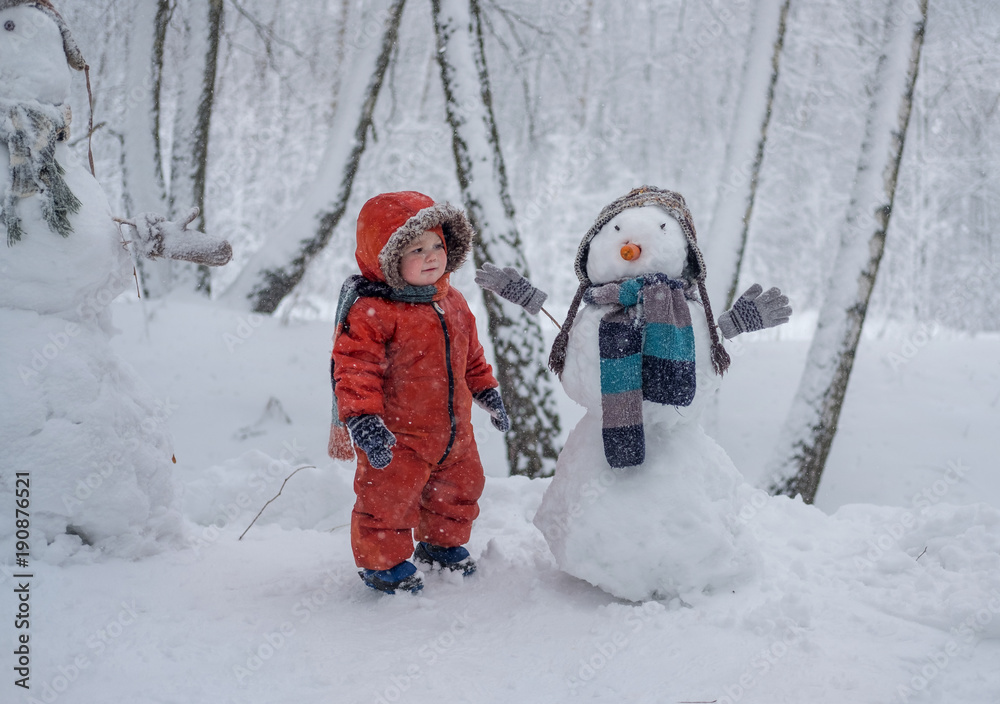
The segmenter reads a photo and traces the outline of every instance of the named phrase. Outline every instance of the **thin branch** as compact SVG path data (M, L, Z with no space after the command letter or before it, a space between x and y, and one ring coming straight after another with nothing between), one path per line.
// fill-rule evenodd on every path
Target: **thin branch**
M291 42L284 39L275 33L273 29L265 25L259 20L236 0L229 0L239 14L249 21L258 35L264 43L268 57L273 60L273 56L270 45L272 41L291 50L298 58L306 58L305 54L296 46Z
M300 471L307 468L311 468L315 469L317 467L310 465L305 465L298 468L284 480L278 494L265 503L264 505L244 532L239 536L238 541L240 541L254 524L268 506L280 496L288 481Z

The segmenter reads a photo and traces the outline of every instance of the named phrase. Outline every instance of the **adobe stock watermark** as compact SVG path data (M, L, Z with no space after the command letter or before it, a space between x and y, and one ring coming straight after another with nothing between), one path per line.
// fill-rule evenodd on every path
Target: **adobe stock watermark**
M169 399L156 402L153 414L143 419L140 423L138 429L130 432L123 439L123 449L110 452L102 463L95 462L90 473L79 480L71 493L64 493L61 498L64 508L69 512L75 512L108 482L121 469L127 466L130 457L146 444L144 437L163 432L168 419L180 408Z
M223 333L222 339L230 355L235 352L236 348L245 344L264 323L266 317L257 313L251 313L246 316L237 316L234 330Z
M375 12L363 17L361 24L348 41L349 45L355 49L363 50L367 48L374 42L381 43L388 29L393 23L398 21L392 10L398 3L393 3L392 7L379 9Z
M872 568L876 562L899 545L900 541L917 527L917 517L913 511L907 510L900 514L897 520L882 526L878 534L866 541L868 549L864 556L856 555L854 559L854 565L860 572ZM912 507L917 514L926 515L932 507L942 501L949 493L952 487L958 485L971 469L959 459L948 462L941 477L924 487L910 498Z
M122 601L118 613L103 626L88 636L85 640L86 651L79 653L68 662L56 668L57 672L39 685L33 685L25 699L25 704L55 704L68 692L84 672L89 669L112 648L114 642L139 620L139 614L136 608L136 599L129 601Z
M105 285L87 295L82 302L77 305L74 311L78 321L66 321L61 330L50 332L45 341L31 351L30 360L17 366L18 376L25 386L38 379L47 371L50 365L68 349L73 346L74 342L85 332L84 321L94 321L125 288L124 280L118 277L112 277Z
M575 672L566 680L571 691L576 691L592 682L597 675L609 665L631 645L630 636L634 637L638 633L653 619L666 611L666 607L654 600L631 608L623 621L623 627L613 631L594 646L592 652L579 660Z
M427 669L433 666L458 644L469 628L470 618L467 610L454 618L448 628L444 630L418 647L416 653L421 663L414 662L410 664L401 672L393 674L389 679L389 684L376 694L373 704L394 704L400 701L404 695L412 686L426 675Z
M963 308L971 301L982 298L992 287L1000 274L1000 267L993 260L985 260L978 265L971 275L963 277L961 281L953 284L948 292L937 306L930 323L923 323L913 332L906 337L898 350L887 354L886 359L893 371L898 371L918 356L940 332L942 328L940 321L946 318L950 311Z
M1000 613L1000 590L994 589L991 593L991 598L986 604L950 630L952 637L942 646L925 655L924 661L906 682L899 683L895 691L895 699L904 704L915 698L919 698L930 691L932 683L949 668L953 661L975 647L982 633Z
M761 650L752 657L736 681L724 687L725 694L717 699L717 704L737 704L765 678L770 674L778 663L801 642L802 632L796 623L792 622L785 629L781 637L775 640L767 647Z
M294 463L305 455L305 450L298 443L297 438L283 443L281 454L276 459L272 458L266 467L258 469L247 478L248 490L239 492L229 503L220 503L216 505L217 512L215 520L202 528L199 532L188 537L187 544L199 555L202 548L206 548L218 541L224 530L230 526L238 519L245 516L247 511L259 507L265 492L273 493L274 487L287 477Z
M604 468L597 477L589 480L580 487L579 499L572 503L567 511L552 519L549 523L548 533L550 539L556 536L565 536L569 534L573 520L582 516L586 507L594 505L607 491L619 481L618 475L612 468Z
M281 652L287 648L299 631L329 600L336 589L345 584L354 572L330 569L323 573L321 584L297 601L292 607L290 616L263 636L258 645L247 651L245 660L241 663L233 666L233 675L239 685L244 686L272 660Z
M539 219L578 178L584 172L602 155L612 149L612 138L616 138L624 134L623 130L608 120L605 125L610 133L609 138L597 137L570 151L567 162L550 174L542 186L532 191L532 197L517 211L516 224L519 229L525 229Z

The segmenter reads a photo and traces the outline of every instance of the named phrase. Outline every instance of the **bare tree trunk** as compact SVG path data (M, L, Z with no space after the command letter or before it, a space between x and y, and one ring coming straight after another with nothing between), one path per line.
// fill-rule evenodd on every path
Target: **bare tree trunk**
M708 282L709 300L725 302L722 310L729 308L735 300L766 143L784 39L790 0L761 0L757 8L735 114L728 141L724 168L709 232L707 238L705 255L713 270L713 278Z
M219 50L224 14L223 0L191 0L185 20L186 46L186 65L183 69L179 105L175 121L168 217L172 220L182 216L193 206L201 209L201 218L191 226L202 229L206 221L205 196L209 149L209 138L214 101ZM210 277L208 268L177 262L170 262L175 284L189 278L194 288L206 294L210 294Z
M154 155L156 167L156 178L160 189L164 191L164 172L161 135L162 106L161 105L165 49L168 29L175 7L172 0L157 0L157 12L155 20L151 73L152 83L152 104L153 122L152 129L155 148Z
M393 0L387 5L370 11L355 42L360 45L352 65L344 74L344 82L320 171L316 178L317 189L302 210L303 216L291 222L286 230L271 237L254 256L224 296L235 301L248 301L253 310L260 313L272 313L301 280L309 264L329 242L334 230L344 215L372 123L373 114L397 38L405 0ZM328 184L339 181L341 186L331 201L328 194ZM370 28L381 24L381 39L377 40Z
M806 503L813 503L836 431L864 321L884 249L912 105L927 14L927 0L897 0L891 3L886 22L886 51L879 59L852 197L840 232L841 240L800 385L781 434L770 478L770 490L775 493L802 497Z
M131 31L128 36L128 67L126 71L126 93L130 101L122 135L122 157L123 203L128 214L133 215L148 211L165 212L167 201L160 138L160 106L165 40L173 9L172 0L159 0L155 3L140 3L136 5ZM139 260L145 295L159 295L164 289L161 272L154 262Z
M489 261L499 266L513 266L527 276L529 272L521 248L495 121L483 42L479 0L432 0L437 46L445 94L447 118L453 132L453 146L458 178L468 216L481 238L473 254L477 267ZM511 417L511 428L506 437L510 473L534 477L552 473L558 454L555 444L560 422L554 406L554 387L546 368L547 354L538 321L517 307L485 291L484 296L500 386Z

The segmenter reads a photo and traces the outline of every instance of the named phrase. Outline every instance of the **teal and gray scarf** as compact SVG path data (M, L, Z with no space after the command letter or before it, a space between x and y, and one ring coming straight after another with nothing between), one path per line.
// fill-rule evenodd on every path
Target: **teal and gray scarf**
M590 304L615 306L602 318L599 328L599 338L604 450L609 466L620 468L640 465L646 460L642 408L644 399L665 405L689 406L696 392L695 347L691 318L685 291L687 284L683 281L673 280L662 274L653 274L609 284L592 286L585 292L583 300Z

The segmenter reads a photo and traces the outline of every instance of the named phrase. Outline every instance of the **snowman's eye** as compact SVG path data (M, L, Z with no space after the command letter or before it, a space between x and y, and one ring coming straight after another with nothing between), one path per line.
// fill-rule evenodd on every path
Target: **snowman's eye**
M662 223L660 226L661 230L665 230L665 227L666 223Z
M15 21L9 20L4 23L4 29L7 31L11 32L15 30L16 26L14 22Z
M620 231L620 226L616 225L615 224L615 229L616 231Z

